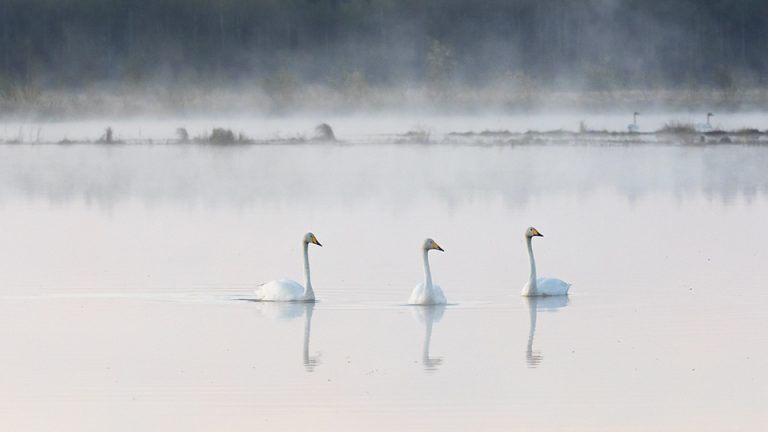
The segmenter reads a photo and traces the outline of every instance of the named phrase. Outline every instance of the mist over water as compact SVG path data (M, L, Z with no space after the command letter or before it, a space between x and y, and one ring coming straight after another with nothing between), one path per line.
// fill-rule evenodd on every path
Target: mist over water
M225 420L235 431L266 423L274 430L347 430L367 423L372 430L419 427L449 430L533 428L570 431L576 423L598 430L717 430L735 425L749 430L766 421L760 403L768 390L761 368L768 358L762 324L765 302L760 269L765 258L768 181L763 173L768 153L763 146L605 145L601 144L520 146L368 144L341 144L222 146L125 144L0 145L0 213L4 228L0 251L0 337L4 342L3 367L13 371L0 395L3 425L13 429L124 430L157 426L206 431ZM248 302L257 283L286 276L302 281L300 238L311 229L325 246L309 251L319 304L309 308ZM534 243L540 274L565 278L574 284L567 302L527 301L518 296L529 271L522 230L533 224L546 235ZM445 290L450 306L436 310L403 306L412 288L423 279L418 247L425 236L436 238L447 252L431 256L433 277Z
M180 0L3 0L0 4L0 372L0 430L17 431L474 431L754 431L768 425L768 394L765 272L768 210L768 2L633 0L495 0L442 2L419 0L224 0L215 2ZM257 302L256 288L273 279L305 280L302 237L311 230L322 245L307 250L317 303ZM568 296L520 297L532 267L523 231L533 225L544 235L533 240L538 275L572 282ZM422 244L429 236L445 250L429 252L431 276L447 295L447 305L407 306L412 288L425 281Z
M110 147L87 144L60 146L0 146L0 201L23 199L53 203L110 206L133 201L152 206L168 202L172 205L224 206L244 209L290 202L327 206L363 206L370 203L379 207L406 209L425 199L449 206L469 198L487 201L500 200L506 207L521 207L541 193L583 198L607 190L630 201L663 191L685 201L699 196L726 201L760 198L768 189L768 180L762 168L768 160L768 154L762 146L707 146L703 147L648 145L630 147L590 145L519 146L427 145L379 145L311 144L235 147L165 145L129 145Z

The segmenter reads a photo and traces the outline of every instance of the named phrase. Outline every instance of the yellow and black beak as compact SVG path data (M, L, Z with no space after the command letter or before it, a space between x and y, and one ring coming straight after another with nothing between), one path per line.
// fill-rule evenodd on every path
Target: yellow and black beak
M433 248L434 249L444 252L444 249L435 242Z
M312 243L321 247L322 247L322 244L318 241L316 237L313 237L312 239Z
M542 235L538 230L534 228L533 231L533 236L538 236L543 237L543 233Z

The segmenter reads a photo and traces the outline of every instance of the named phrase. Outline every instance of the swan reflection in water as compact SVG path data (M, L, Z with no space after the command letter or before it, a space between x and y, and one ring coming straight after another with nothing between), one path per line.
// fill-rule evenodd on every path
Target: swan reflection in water
M425 371L429 372L433 372L437 370L443 361L442 357L430 357L430 347L433 324L440 321L442 318L446 307L443 303L438 305L413 305L411 310L415 319L425 326L425 333L422 351L422 363Z
M526 360L528 368L535 368L539 366L543 359L541 351L532 349L535 336L537 321L537 316L539 311L550 312L554 312L567 306L569 302L568 296L546 296L544 297L522 297L528 306L529 312L530 324L528 340L526 350Z
M320 365L320 353L312 357L309 353L309 347L311 332L311 324L313 312L315 306L315 302L268 302L256 301L255 303L259 306L259 310L262 315L272 319L288 321L304 316L304 331L302 356L303 364L307 372L313 372L315 368Z

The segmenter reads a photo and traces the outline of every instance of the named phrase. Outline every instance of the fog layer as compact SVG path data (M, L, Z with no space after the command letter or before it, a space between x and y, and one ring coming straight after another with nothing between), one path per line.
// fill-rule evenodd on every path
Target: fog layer
M122 112L140 111L159 106L170 111L233 107L270 111L312 108L396 107L404 104L424 106L492 106L509 109L527 109L543 103L600 106L607 104L702 106L717 104L733 107L758 105L766 99L768 32L768 3L753 1L590 0L575 2L562 0L458 1L352 0L221 1L213 2L122 0L107 2L88 0L5 0L0 7L0 113L31 111L42 114L77 113L119 104Z

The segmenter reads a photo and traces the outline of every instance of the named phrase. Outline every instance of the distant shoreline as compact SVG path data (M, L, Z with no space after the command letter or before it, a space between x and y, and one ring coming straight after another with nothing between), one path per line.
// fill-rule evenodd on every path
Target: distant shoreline
M329 140L317 138L293 137L289 138L253 139L240 135L228 141L212 140L206 137L200 137L188 139L154 139L150 138L106 140L102 139L66 139L55 141L27 141L16 139L0 140L0 145L92 145L111 146L134 145L168 145L234 147L266 145L472 145L499 146L540 145L768 145L768 130L745 129L732 131L719 130L672 132L663 131L649 132L589 131L571 131L563 130L512 132L504 130L452 132L436 136L420 131L411 131L401 134L385 134L349 140Z

